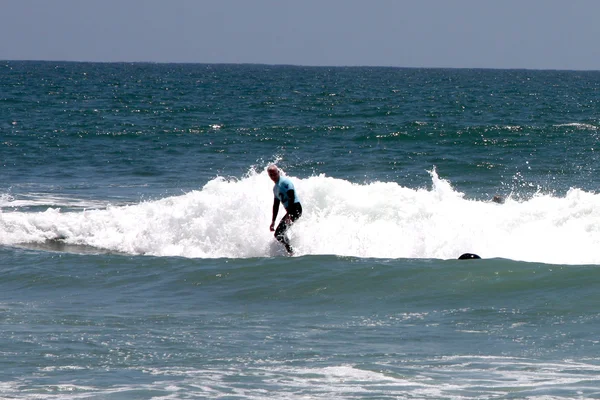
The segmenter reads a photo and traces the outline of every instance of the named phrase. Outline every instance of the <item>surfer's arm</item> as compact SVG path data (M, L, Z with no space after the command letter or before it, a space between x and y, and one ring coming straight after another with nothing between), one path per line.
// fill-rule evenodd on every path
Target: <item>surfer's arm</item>
M275 222L279 209L280 201L278 198L274 198L274 200L272 210L272 221L270 226L270 230L273 231Z

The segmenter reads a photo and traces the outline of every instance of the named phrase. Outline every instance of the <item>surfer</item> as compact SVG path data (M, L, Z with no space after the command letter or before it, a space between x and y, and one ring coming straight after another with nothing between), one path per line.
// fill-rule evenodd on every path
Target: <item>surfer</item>
M275 232L274 235L277 240L283 244L290 255L293 255L293 250L285 233L290 227L302 214L302 208L293 184L289 178L281 176L281 172L275 164L270 164L267 169L268 175L275 184L273 188L274 198L272 213L272 221L270 226L270 230ZM279 208L281 202L287 212L280 222L276 229L274 227Z

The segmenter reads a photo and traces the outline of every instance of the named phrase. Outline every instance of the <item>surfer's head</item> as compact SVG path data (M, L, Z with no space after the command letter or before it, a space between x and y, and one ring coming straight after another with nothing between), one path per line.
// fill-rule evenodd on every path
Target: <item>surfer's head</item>
M267 169L267 172L270 178L275 182L276 182L279 180L280 176L280 172L278 168L275 164L270 164Z

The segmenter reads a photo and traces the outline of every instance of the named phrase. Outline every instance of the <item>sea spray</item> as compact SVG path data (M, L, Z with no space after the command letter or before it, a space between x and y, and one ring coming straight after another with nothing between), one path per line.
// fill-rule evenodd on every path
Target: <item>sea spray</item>
M320 175L302 179L292 176L303 201L304 215L288 233L299 255L330 254L344 256L387 258L420 258L453 259L466 252L473 252L485 258L505 258L524 261L572 264L600 263L600 257L595 250L600 237L600 196L574 188L563 197L539 194L528 200L518 201L508 198L503 205L491 201L467 199L433 169L430 188L410 189L393 182L353 183L346 180ZM200 189L176 196L136 204L78 211L61 212L60 207L51 207L42 212L3 212L0 216L0 243L7 245L38 243L55 240L71 245L91 246L99 249L134 254L199 258L238 258L278 256L282 254L269 229L272 200L271 182L264 172L251 172L239 179L218 177L210 181Z

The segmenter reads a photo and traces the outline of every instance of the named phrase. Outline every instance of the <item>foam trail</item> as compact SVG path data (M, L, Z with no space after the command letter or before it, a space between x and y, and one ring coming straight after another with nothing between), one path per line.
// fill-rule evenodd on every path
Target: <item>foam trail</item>
M600 196L574 188L561 198L543 194L522 202L508 198L504 204L465 199L463 194L454 190L449 182L439 178L435 170L431 172L431 189L410 189L393 182L355 183L322 175L301 179L292 177L303 203L304 214L289 232L297 255L330 254L361 257L453 259L466 252L476 253L485 258L502 257L516 260L562 264L600 264L600 255L596 250L600 241ZM49 208L43 212L0 212L0 244L38 243L59 238L64 243L133 254L211 258L225 257L238 258L284 255L282 246L275 241L269 229L272 200L272 183L264 171L259 173L252 171L239 180L214 179L199 190L182 195L131 205L83 211L63 212L57 208Z
M47 194L35 193L30 193L27 195L14 196L8 193L0 194L0 208L5 209L12 209L42 207L63 207L84 209L85 208L97 208L106 207L107 202L85 200L61 196L52 196Z

